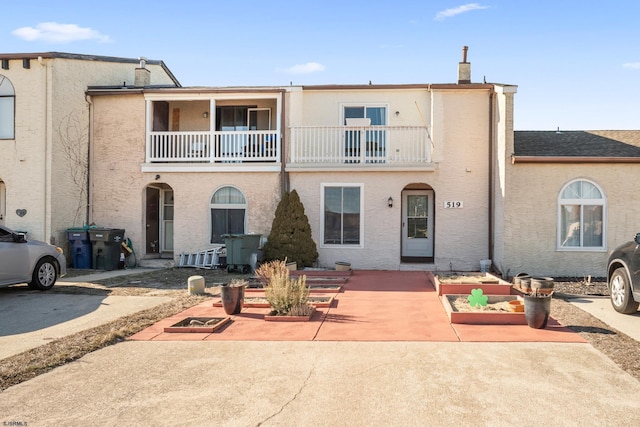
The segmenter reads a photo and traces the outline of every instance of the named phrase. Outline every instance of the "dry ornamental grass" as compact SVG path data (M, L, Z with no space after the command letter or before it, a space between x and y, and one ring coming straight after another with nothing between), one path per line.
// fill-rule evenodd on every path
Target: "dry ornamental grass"
M40 347L0 360L0 391L82 357L88 353L122 341L158 321L185 310L219 294L218 286L234 279L247 279L250 275L229 274L221 270L200 270L174 268L86 283L71 284L60 282L49 292L103 295L155 295L172 296L172 301L54 341ZM589 282L581 280L556 281L551 310L552 316L565 326L579 333L594 346L636 379L640 380L640 342L633 339L613 329L601 321L568 302L572 295L609 295L606 283L601 280ZM188 296L186 284L189 277L196 274L204 277L207 284L205 296ZM70 277L84 273L71 271ZM0 288L0 294L9 290Z

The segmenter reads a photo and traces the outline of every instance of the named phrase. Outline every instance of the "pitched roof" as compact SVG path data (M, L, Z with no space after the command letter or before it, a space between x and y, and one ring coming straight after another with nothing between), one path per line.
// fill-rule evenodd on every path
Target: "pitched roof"
M514 131L514 157L545 157L550 158L557 157L606 158L640 158L640 130L605 130L601 131Z

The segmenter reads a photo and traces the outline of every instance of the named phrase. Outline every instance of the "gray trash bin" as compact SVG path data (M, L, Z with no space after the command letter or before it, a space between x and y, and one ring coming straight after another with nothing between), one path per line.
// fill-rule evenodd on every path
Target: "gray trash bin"
M227 255L227 271L230 272L236 270L247 273L252 269L252 259L256 258L262 235L258 234L247 234L233 235L229 234L224 236Z
M121 250L121 244L124 239L125 229L97 228L93 228L89 230L89 237L92 244L93 268L99 270L114 270L118 268Z

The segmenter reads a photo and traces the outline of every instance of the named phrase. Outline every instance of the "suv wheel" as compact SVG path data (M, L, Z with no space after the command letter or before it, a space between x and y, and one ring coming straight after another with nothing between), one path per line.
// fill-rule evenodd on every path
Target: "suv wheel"
M613 273L609 281L611 300L612 305L616 311L625 314L630 314L635 313L638 309L639 303L633 300L633 296L631 290L629 278L624 268L618 268Z

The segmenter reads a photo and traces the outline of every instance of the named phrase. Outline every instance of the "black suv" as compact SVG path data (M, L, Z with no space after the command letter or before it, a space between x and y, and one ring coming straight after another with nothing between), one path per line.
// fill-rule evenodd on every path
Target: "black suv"
M615 249L611 254L608 261L607 277L611 298L611 302L615 310L621 313L628 314L636 313L640 304L640 233L637 233L633 240L623 244Z

